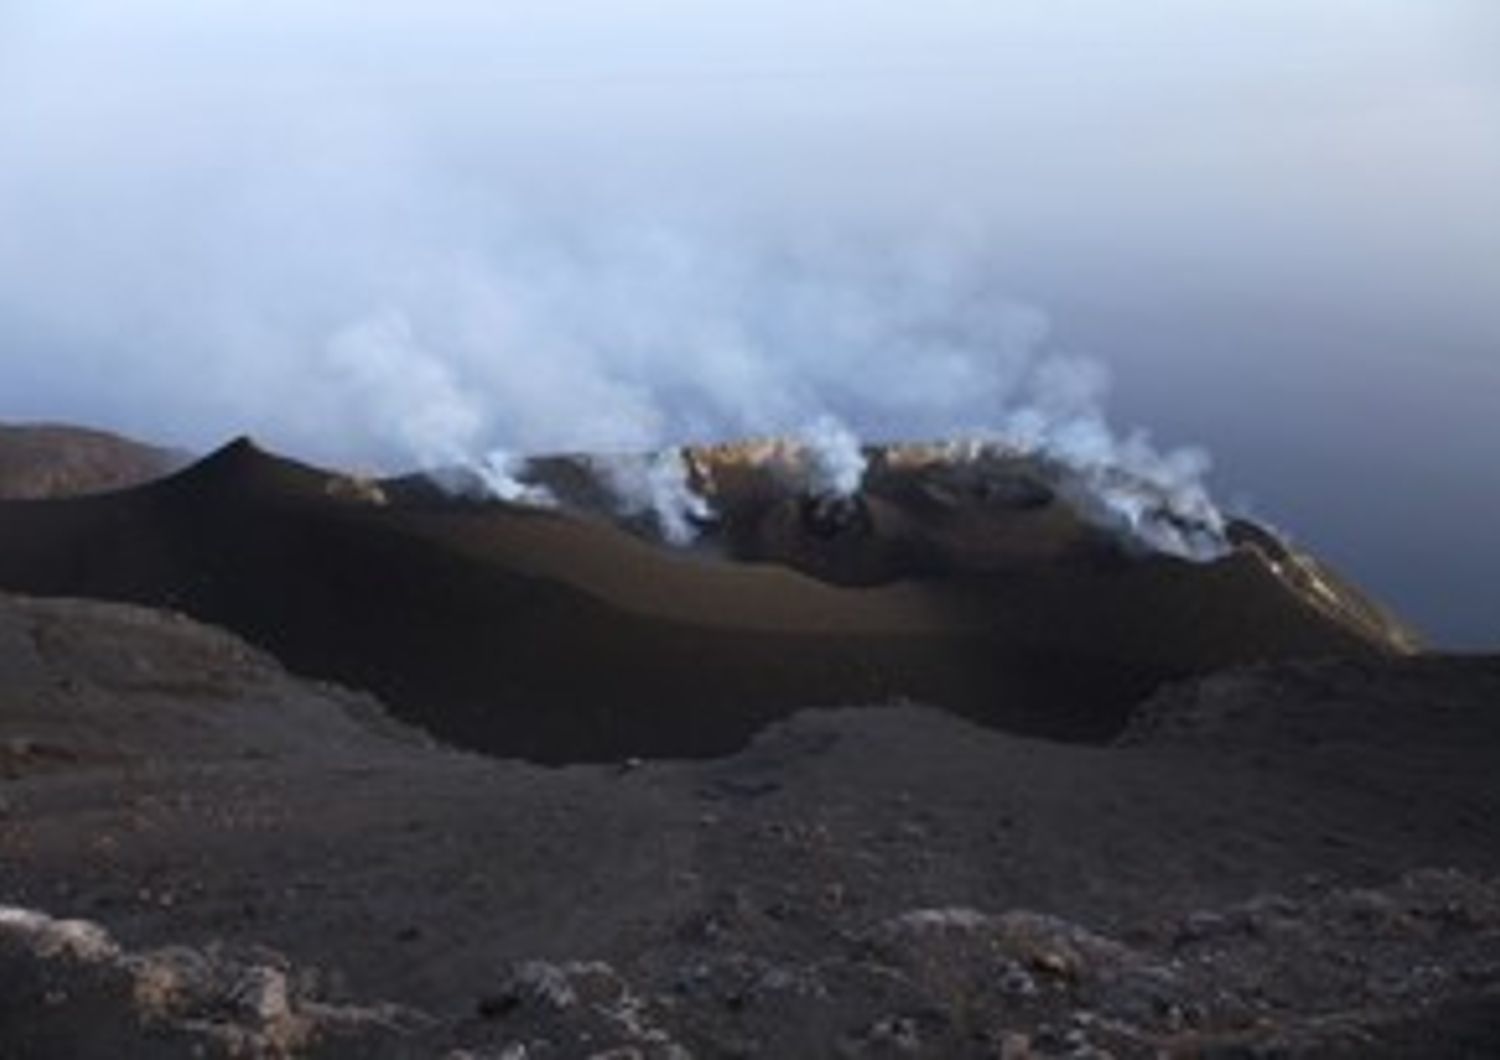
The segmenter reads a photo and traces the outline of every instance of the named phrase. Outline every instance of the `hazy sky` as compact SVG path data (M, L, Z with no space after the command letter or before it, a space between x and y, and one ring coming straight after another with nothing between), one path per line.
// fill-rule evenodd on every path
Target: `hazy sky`
M790 429L826 411L868 434L931 434L992 425L1027 394L1029 372L1060 357L1093 357L1111 368L1113 419L1213 451L1216 491L1287 527L1450 642L1500 644L1500 166L1500 7L1491 0L1055 0L898 3L585 0L510 2L0 0L0 417L79 420L202 448L242 429L314 459L403 463L441 439L518 448L655 444L695 435Z

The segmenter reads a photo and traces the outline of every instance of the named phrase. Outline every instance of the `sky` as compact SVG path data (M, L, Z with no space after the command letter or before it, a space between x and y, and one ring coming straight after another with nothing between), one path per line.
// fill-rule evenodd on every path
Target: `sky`
M1165 453L1189 444L1213 454L1209 486L1343 567L1445 645L1500 647L1500 9L1490 0L1134 0L934 0L918 5L830 0L513 0L509 2L0 0L0 418L78 421L201 450L242 431L305 458L369 467L409 466L475 450L630 449L701 438L793 431L832 416L867 438L928 437L991 429L1041 401L1059 366L1083 366L1117 430L1146 429Z

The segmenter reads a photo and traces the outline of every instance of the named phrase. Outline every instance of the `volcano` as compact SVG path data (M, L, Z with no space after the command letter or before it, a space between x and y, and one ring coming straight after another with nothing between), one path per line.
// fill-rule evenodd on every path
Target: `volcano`
M419 477L371 482L274 456L242 438L177 474L105 495L0 503L0 588L40 595L89 597L169 608L241 634L301 674L373 691L401 718L456 746L548 763L723 754L741 747L759 730L801 708L922 701L999 730L1077 741L1103 741L1122 729L1134 705L1165 683L1242 663L1326 656L1371 658L1408 652L1410 632L1323 568L1246 523L1234 529L1237 547L1206 564L1132 550L1076 513L1046 470L1020 461L982 468L916 460L896 447L876 452L862 493L840 501L805 496L736 446L687 450L687 460L720 516L691 550L669 548L607 513L603 488L586 457L536 461L537 474L564 502L552 511L456 496Z
M190 466L122 489L1 502L0 674L0 1054L22 1058L549 1056L687 1057L1489 1056L1500 1039L1500 791L1495 783L1500 661L1417 652L1415 634L1336 573L1253 522L1230 522L1209 561L1159 554L1098 519L1067 470L1023 455L871 446L857 493L810 491L766 445L698 447L679 454L708 511L690 545L669 544L649 511L614 503L606 459L577 454L532 461L526 477L557 501L544 509L489 500L459 472L376 480L300 464L240 440Z

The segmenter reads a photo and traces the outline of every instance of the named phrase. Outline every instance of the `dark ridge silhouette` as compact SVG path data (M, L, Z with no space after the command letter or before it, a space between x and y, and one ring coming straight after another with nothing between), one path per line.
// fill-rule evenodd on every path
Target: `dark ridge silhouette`
M150 446L106 432L55 424L0 424L0 499L41 499L111 491L131 487L163 476L189 462L186 454Z
M1400 651L1402 641L1356 622L1285 577L1255 548L1208 565L1124 554L1062 510L1042 488L1001 487L990 496L927 490L917 473L873 483L846 532L809 520L809 504L747 471L738 494L720 483L728 518L706 548L766 561L751 565L662 548L595 517L448 498L412 480L371 483L270 456L243 438L172 477L112 495L0 504L0 587L34 594L97 597L172 608L236 631L270 651L296 672L371 690L403 718L458 746L551 763L643 756L706 756L735 750L767 723L810 705L863 705L911 698L945 707L989 726L1067 740L1105 740L1121 730L1133 705L1164 682L1248 661L1327 655L1367 656Z

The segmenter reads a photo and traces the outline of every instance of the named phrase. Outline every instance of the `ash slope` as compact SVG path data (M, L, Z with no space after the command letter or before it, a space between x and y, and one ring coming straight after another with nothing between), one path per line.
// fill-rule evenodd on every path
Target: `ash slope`
M724 542L731 556L770 562L740 563L658 547L585 512L551 512L453 501L407 483L371 484L281 460L241 440L173 477L107 496L0 504L0 587L42 595L84 596L174 608L242 634L298 672L373 691L399 716L458 746L545 762L721 754L742 747L758 730L806 705L863 705L908 699L931 703L996 728L1073 740L1103 740L1118 732L1135 704L1164 682L1256 660L1330 656L1369 658L1407 650L1400 627L1368 620L1369 608L1304 567L1250 543L1210 565L1124 553L1056 503L933 504L921 477L893 478L868 494L869 531L856 539L824 533L792 495L766 499L759 484L734 506Z
M44 499L107 492L131 487L157 479L189 463L187 455L137 442L117 435L78 427L52 424L0 424L0 499Z
M1480 1056L1500 1045L1500 839L1491 824L1500 810L1500 661L1433 658L1273 664L1177 686L1152 699L1118 746L1085 747L1017 739L917 706L801 713L763 733L744 752L716 761L549 769L441 750L383 716L368 698L294 679L245 643L177 616L102 603L0 599L0 1030L0 1054L17 1057L436 1056L461 1047L483 1055L586 1056L619 1047L643 1056L1056 1056L1107 1048L1115 1055Z

